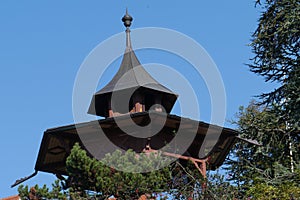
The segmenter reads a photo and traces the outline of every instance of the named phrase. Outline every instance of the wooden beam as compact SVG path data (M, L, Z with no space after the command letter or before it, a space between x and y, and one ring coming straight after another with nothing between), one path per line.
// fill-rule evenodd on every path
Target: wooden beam
M176 158L179 159L186 160L190 160L195 166L204 178L206 178L206 165L207 159L199 159L188 156L185 156L178 154L166 152L162 152L163 155ZM158 150L151 149L150 145L147 145L145 149L144 148L143 153L149 154L152 153L158 153ZM200 167L199 165L200 163Z

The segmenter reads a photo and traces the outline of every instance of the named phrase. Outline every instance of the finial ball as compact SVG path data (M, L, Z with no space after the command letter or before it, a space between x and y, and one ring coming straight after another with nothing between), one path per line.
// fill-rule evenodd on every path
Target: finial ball
M133 19L128 13L126 9L126 13L123 17L122 20L124 24L125 27L130 27L131 25L131 21L132 23Z

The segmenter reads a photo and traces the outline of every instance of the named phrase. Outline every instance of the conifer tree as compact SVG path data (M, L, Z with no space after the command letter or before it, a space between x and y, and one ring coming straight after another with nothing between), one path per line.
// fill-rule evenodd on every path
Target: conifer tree
M290 155L293 161L299 161L299 155L297 151L300 147L299 143L300 139L300 28L300 0L270 0L262 1L258 0L257 3L261 4L263 11L259 21L258 27L252 36L252 42L250 45L254 54L252 62L249 66L250 70L256 74L265 78L266 82L277 82L279 86L270 92L264 93L260 96L263 104L270 106L271 111L275 113L275 116L279 123L286 123L282 130L287 135L286 139L288 139L291 145L289 150L295 151L294 155Z
M259 193L266 196L264 199L272 198L267 191L279 191L284 195L291 195L292 192L282 186L289 185L299 193L299 171L296 166L299 166L300 154L300 72L300 0L257 0L256 3L262 10L261 16L258 22L258 26L252 37L251 47L254 55L249 66L250 71L264 78L266 82L275 82L277 86L273 91L260 94L260 101L251 102L249 106L245 108L242 107L237 115L237 119L236 124L243 137L258 140L263 146L254 146L239 142L233 150L231 160L228 161L231 180L235 182L241 191L240 198L247 194L260 199ZM258 190L257 187L261 187L265 189L264 191Z

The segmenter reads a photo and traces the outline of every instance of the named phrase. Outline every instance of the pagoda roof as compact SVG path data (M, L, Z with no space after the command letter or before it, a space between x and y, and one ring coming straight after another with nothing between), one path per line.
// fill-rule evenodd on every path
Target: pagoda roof
M96 93L96 95L114 92L114 91L121 90L129 88L136 88L143 87L162 92L171 94L175 94L170 90L162 85L151 76L144 68L139 61L135 53L132 48L130 34L130 27L133 19L128 13L126 8L126 13L122 19L126 28L126 47L120 67L118 71L109 83Z
M97 157L100 160L106 153L115 151L115 147L107 143L103 138L104 137L117 146L124 150L132 149L136 152L142 152L149 141L149 138L138 138L130 135L121 130L122 127L129 127L133 120L138 126L145 126L151 122L152 128L161 125L161 121L166 120L162 129L150 138L150 144L151 148L159 150L174 139L174 133L180 127L184 134L181 135L182 138L177 138L178 141L184 140L185 138L195 134L194 138L183 155L187 155L195 158L204 159L209 158L209 169L215 169L221 166L234 143L238 138L238 132L232 129L218 126L203 122L177 116L154 111L147 112L139 112L116 117L75 124L48 129L44 133L37 160L34 170L59 174L66 174L66 159L69 155L74 144L77 142L86 150L91 157L95 157L90 152L98 152ZM215 134L220 134L214 146L210 148L211 150L199 156L200 149L202 145L209 145L203 143L206 136L211 138L218 135ZM94 135L102 136L98 139ZM81 138L85 138L83 144ZM133 127L132 132L136 131ZM118 124L115 122L118 118ZM134 133L139 135L143 133ZM100 127L103 132L99 131Z
M130 88L138 88L142 87L150 89L169 94L176 95L176 94L166 87L162 85L151 76L144 68L139 61L135 53L131 47L127 47L123 56L123 58L119 69L110 82L95 94L96 95L115 92L115 91L124 90Z
M101 89L94 94L88 112L90 114L95 114L101 116L105 116L105 106L107 99L111 98L111 95L115 92L124 91L130 94L134 91L138 90L149 91L154 94L158 94L162 96L162 105L168 114L170 112L178 96L178 95L173 92L169 89L161 84L150 75L141 64L136 55L131 45L130 32L129 28L133 19L126 10L125 16L122 19L126 28L126 48L119 69L110 82Z

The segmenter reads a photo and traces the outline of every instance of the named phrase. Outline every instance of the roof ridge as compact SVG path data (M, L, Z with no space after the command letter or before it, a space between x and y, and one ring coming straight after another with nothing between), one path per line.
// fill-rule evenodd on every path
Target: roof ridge
M130 51L130 56L129 54L130 58L130 62L132 69L130 70L133 70L134 76L133 76L138 85L140 85L140 84L137 78L137 74L135 72L134 68L138 66L133 66L132 60L132 56L136 57L136 59L140 67L143 67L140 62L136 56L134 51L133 50L131 46L128 48L132 51Z

